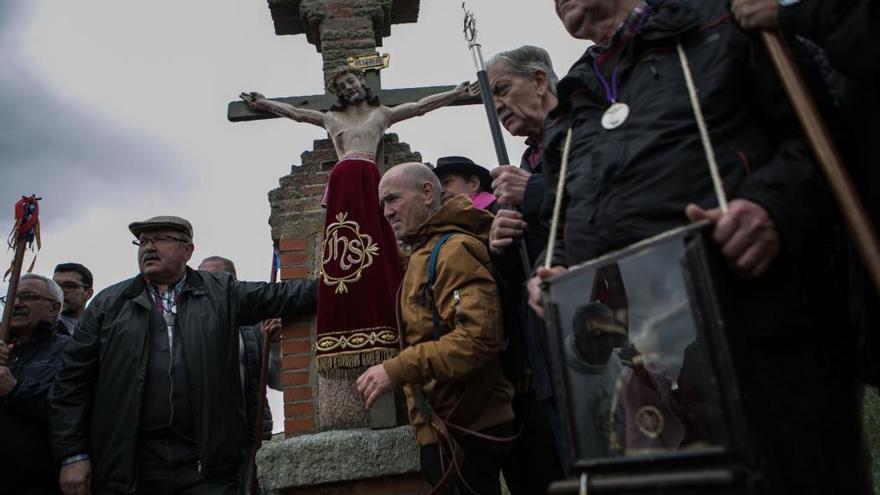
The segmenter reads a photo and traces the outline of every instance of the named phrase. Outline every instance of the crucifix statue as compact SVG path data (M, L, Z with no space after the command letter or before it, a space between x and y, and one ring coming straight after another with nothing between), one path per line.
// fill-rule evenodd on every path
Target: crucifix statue
M309 254L321 279L318 314L313 343L311 369L317 371L314 419L321 429L396 425L393 398L385 404L375 404L366 418L362 402L353 385L358 370L380 362L400 350L394 315L395 291L400 269L393 232L381 216L376 191L379 173L402 159L416 159L405 144L383 135L391 125L445 106L479 104L480 98L466 84L392 89L382 89L379 69L388 65L363 64L364 60L380 58L375 51L396 24L417 22L420 0L274 0L269 3L276 35L303 35L322 55L326 93L269 99L257 93L242 93L239 100L229 103L227 117L232 123L283 117L321 127L328 133L338 160L330 170L324 201L326 209L303 206L304 189L290 189L297 199L271 198L273 233L295 229L297 238L316 238L323 244ZM282 211L280 206L298 209L295 216ZM306 179L306 184L318 184L321 176ZM321 158L320 170L327 170L327 158ZM286 424L287 434L297 431Z
M384 106L366 83L364 74L361 70L347 66L342 66L329 73L326 84L328 93L333 94L339 99L328 111L321 111L298 107L288 103L269 100L258 92L241 93L240 97L250 110L270 113L297 121L311 124L324 128L331 138L340 162L354 155L375 162L377 148L386 130L395 123L421 115L461 99L478 94L479 87L465 82L448 91L432 94L415 101L402 103L394 107Z

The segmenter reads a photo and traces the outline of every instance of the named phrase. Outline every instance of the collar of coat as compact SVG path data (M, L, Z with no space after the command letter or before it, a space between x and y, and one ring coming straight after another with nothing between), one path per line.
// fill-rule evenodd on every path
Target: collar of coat
M648 48L659 45L668 45L674 49L675 39L683 35L687 36L700 28L700 17L692 3L684 0L647 0L647 4L653 12L640 31L624 46L620 47L620 52L618 56L622 58L620 69L621 73L635 62L637 54ZM559 118L570 111L571 98L574 93L587 87L594 87L593 59L597 54L595 50L588 48L578 61L573 65L568 74L557 85L559 105L548 115L548 119ZM610 46L603 53L615 51L618 47Z
M47 321L43 320L38 322L30 338L26 343L19 346L19 348L27 346L37 346L43 341L49 340L58 330L57 329L58 322Z
M463 194L450 199L445 203L419 227L414 237L413 248L417 249L422 246L429 240L437 235L449 232L457 232L466 234L479 238L483 243L488 243L489 233L494 216L490 213L475 207L472 201L468 196Z
M189 292L192 296L198 296L205 295L207 292L204 286L204 281L200 272L194 270L187 266L185 274L186 282L182 292L185 293ZM129 284L125 290L124 294L127 299L134 299L143 294L146 296L146 283L142 275L139 274L130 280ZM150 302L148 297L145 297L143 302L149 306Z

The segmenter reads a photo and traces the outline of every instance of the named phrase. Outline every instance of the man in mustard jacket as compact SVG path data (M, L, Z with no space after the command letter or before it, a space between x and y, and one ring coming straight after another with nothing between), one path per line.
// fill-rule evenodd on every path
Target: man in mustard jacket
M368 407L381 395L402 386L407 399L410 420L421 448L421 464L424 476L431 485L466 486L480 494L500 494L499 473L504 454L510 447L513 414L511 406L513 387L504 376L498 360L503 337L500 304L487 248L492 215L476 208L467 196L458 196L441 205L442 190L437 177L422 163L407 163L393 167L383 177L379 185L380 202L398 240L410 246L412 251L401 287L398 303L399 334L405 339L399 355L369 369L358 379L357 386ZM443 243L436 252L435 277L432 284L428 282L431 254L442 239Z

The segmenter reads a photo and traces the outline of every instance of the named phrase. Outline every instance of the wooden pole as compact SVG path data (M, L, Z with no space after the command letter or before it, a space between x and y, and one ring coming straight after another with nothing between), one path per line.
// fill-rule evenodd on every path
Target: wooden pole
M6 302L4 307L2 321L0 321L0 341L4 342L8 341L9 329L19 281L22 268L26 242L19 238L16 244L11 276L7 291Z
M254 434L255 442L250 461L251 463L251 475L250 494L255 495L257 487L257 475L256 456L258 451L262 445L262 440L265 410L267 406L266 399L268 376L268 367L270 348L271 343L268 335L264 335L261 353L262 357L261 361L260 380L258 390L258 405L256 413ZM272 266L270 276L270 282L273 283L277 282L277 271L275 261L275 255L273 254Z
M836 148L798 69L778 32L764 31L762 35L763 41L789 97L814 153L829 183L855 241L858 251L879 295L880 295L880 246L875 228L870 220L846 170Z

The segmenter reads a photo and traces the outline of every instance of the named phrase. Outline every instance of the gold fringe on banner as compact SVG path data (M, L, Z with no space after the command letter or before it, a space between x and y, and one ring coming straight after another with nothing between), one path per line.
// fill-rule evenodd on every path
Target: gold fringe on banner
M394 357L399 353L399 349L379 348L364 350L352 351L322 355L316 357L317 370L324 378L339 379L357 377L362 373L364 368L382 363L386 360Z

